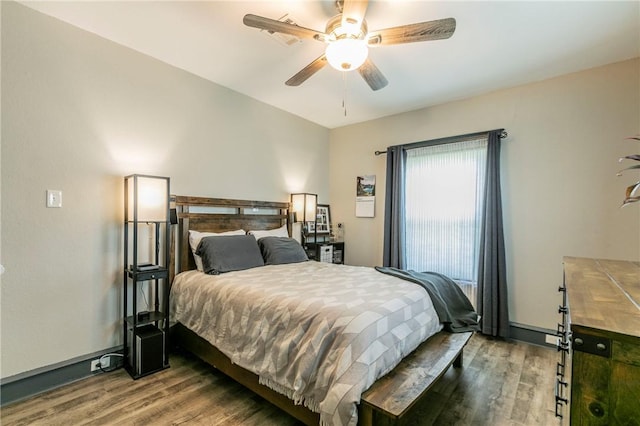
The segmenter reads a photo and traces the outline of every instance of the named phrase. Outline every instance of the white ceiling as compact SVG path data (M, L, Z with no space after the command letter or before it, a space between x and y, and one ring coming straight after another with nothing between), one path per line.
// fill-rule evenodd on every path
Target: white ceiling
M307 39L288 47L281 44L264 32L244 25L241 18L249 12L276 20L287 13L299 25L324 32L326 21L337 11L332 1L264 1L124 1L21 2L27 6L214 82L329 128L333 128L429 106L640 56L640 1L550 1L370 1L366 16L370 30L451 17L457 20L456 32L450 39L400 45L383 46L370 50L370 57L390 82L388 86L376 92L371 90L357 72L342 73L327 66L298 87L286 87L284 82L323 53L324 43ZM343 97L346 101L346 116L342 107Z

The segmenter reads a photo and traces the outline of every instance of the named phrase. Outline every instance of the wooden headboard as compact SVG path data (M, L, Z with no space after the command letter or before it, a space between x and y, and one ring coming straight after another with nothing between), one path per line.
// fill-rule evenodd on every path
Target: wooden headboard
M274 229L286 225L291 236L291 225L288 220L290 203L286 202L278 202L225 199L171 195L171 208L175 209L177 220L177 229L171 233L170 283L177 272L195 269L195 264L189 245L189 230L194 230L202 232L221 232L242 229L246 231Z

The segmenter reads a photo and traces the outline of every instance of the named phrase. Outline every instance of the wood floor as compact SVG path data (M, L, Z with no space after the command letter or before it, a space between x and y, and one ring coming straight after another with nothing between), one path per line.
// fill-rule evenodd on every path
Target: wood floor
M176 354L171 356L171 368L135 381L122 369L89 378L27 400L1 407L0 422L3 426L24 425L253 425L300 425L297 421L212 368L187 354ZM463 369L451 368L433 389L424 403L414 407L405 424L410 425L556 425L553 396L556 350L517 342L507 342L475 335L465 349Z

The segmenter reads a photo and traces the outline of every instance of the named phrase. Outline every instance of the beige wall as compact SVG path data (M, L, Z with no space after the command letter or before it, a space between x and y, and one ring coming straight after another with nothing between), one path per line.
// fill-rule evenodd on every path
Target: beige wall
M120 344L123 176L134 172L170 176L174 194L286 201L293 190L317 192L321 201L328 202L328 130L14 3L3 2L2 7L2 262L6 268L1 287L1 377L5 377L78 357ZM63 191L63 208L45 209L45 190L56 189Z
M559 298L557 288L562 281L562 257L566 255L640 260L640 205L619 209L625 189L638 174L616 177L619 156L640 152L639 143L623 139L640 132L640 60L636 59L443 105L332 130L330 134L330 183L333 220L345 223L346 261L353 264L378 265L382 262L385 168L385 156L374 157L374 150L384 150L387 146L504 127L510 136L502 142L502 181L511 321L549 329L555 328ZM372 219L354 217L355 178L360 174L375 174L377 178L376 216Z
M120 344L122 213L122 176L133 172L171 176L173 192L179 194L287 201L290 191L318 192L321 203L330 202L333 222L345 222L347 263L373 266L381 263L385 156L375 157L373 152L391 145L502 127L510 132L503 149L503 185L512 321L551 329L555 326L562 255L639 259L640 207L617 208L631 176L616 178L618 156L638 151L638 144L622 140L640 131L640 62L634 60L457 102L330 131L14 3L2 2L1 244L2 262L7 269L0 286L1 378L79 357ZM377 175L378 193L375 219L354 218L355 177L361 174ZM63 209L45 209L45 189L63 190Z

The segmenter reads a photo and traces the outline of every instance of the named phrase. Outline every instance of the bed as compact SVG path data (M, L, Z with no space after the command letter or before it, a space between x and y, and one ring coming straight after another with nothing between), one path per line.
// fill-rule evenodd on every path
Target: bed
M300 259L290 235L288 203L173 196L172 203L176 210L177 228L172 234L171 297L172 343L191 352L305 423L335 425L373 424L398 420L452 364L461 365L462 350L472 333L448 333L443 331L430 296L419 285L364 267L328 264ZM238 266L225 258L239 249L245 264ZM254 244L267 264L255 264ZM194 236L203 237L198 253L194 257ZM245 231L258 231L247 237ZM279 249L285 243L284 257Z

